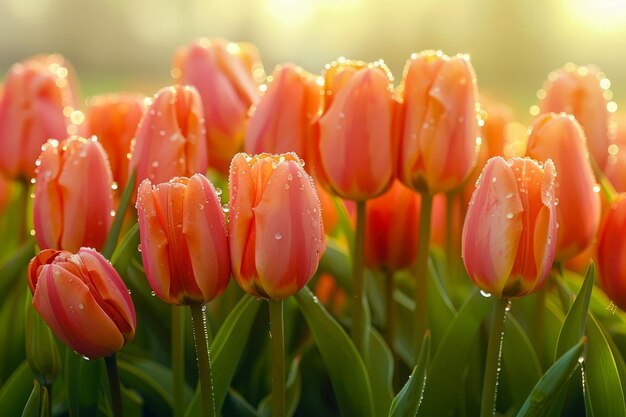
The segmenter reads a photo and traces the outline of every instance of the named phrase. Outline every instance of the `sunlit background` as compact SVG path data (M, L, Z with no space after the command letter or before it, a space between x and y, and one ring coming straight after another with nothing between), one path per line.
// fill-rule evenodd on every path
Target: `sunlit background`
M425 49L440 49L449 54L461 52L470 54L478 76L479 88L494 97L511 105L521 122L530 118L529 109L537 100L536 95L549 71L569 62L598 65L610 79L613 98L618 104L626 103L626 0L456 0L195 0L1 0L0 5L0 71L4 74L13 62L41 52L60 52L75 65L86 95L119 90L135 90L149 94L168 82L171 57L176 47L199 36L221 36L234 41L247 40L259 46L268 73L278 63L292 61L312 72L319 72L324 64L340 56L364 60L385 59L399 82L404 62L411 53Z

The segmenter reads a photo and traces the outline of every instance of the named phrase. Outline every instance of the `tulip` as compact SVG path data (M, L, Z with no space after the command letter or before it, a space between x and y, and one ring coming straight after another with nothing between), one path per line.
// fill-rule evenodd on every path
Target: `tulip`
M608 150L609 156L603 170L605 174L617 192L626 192L626 114L620 114L614 118L614 122L611 129L614 136L614 143L610 144Z
M571 116L563 114L546 114L538 117L532 125L528 140L527 151L527 156L539 160L552 159L558 174L555 185L558 204L557 209L558 234L555 259L561 261L567 260L581 252L591 244L596 235L599 226L601 209L599 191L589 161L587 149L585 145L585 137L576 120Z
M404 77L399 90L399 95L402 101L399 112L399 128L400 146L398 168L398 176L401 181L412 189L433 195L438 192L451 190L460 186L472 171L476 163L479 142L477 138L479 123L476 111L476 85L474 72L467 56L447 57L440 52L426 51L418 55L414 54L405 67Z
M542 165L528 158L514 158L507 161L500 157L494 157L488 161L477 183L465 220L462 237L462 250L464 263L470 277L480 289L499 298L510 299L537 291L545 281L553 263L556 246L557 231L556 208L554 191L555 171L553 162L549 159Z
M119 93L92 97L88 101L88 108L86 112L85 131L87 136L95 135L107 153L114 180L122 190L128 178L130 146L144 111L144 96L139 94Z
M555 112L565 112L573 115L582 127L587 138L589 151L600 169L604 168L608 157L608 148L611 143L608 130L609 122L609 103L606 97L607 90L610 86L610 82L599 69L593 66L582 66L578 67L571 63L549 74L548 80L544 85L544 89L538 94L543 97L539 104L540 113Z
M258 100L257 84L253 76L253 70L262 68L255 48L249 44L241 44L228 42L222 39L211 39L201 38L193 43L179 48L174 55L172 74L176 83L195 86L201 96L206 124L206 136L209 152L209 165L223 173L227 173L231 158L239 151L243 143L249 110Z
M50 138L64 138L70 133L76 133L76 127L70 123L75 117L77 122L82 121L82 113L73 111L74 99L68 78L70 71L67 66L62 66L62 58L55 56L44 57L40 56L12 66L5 78L4 90L0 100L0 145L3 149L0 153L0 169L8 178L27 180L33 177L36 160L43 144Z
M413 264L417 256L419 222L420 198L418 194L407 188L396 180L389 191L380 196L369 201L366 207L366 216L365 265L373 269L383 269L389 271L394 271L406 268Z
M250 120L246 134L245 143L245 151L250 154L256 154L265 152L279 154L293 151L306 161L310 159L308 150L311 140L313 119L317 117L321 96L321 87L316 76L290 64L276 68L272 76L273 80L257 106Z
M306 284L316 271L324 249L323 231L320 204L313 182L303 168L301 160L293 153L279 155L262 154L255 156L237 154L233 159L230 171L230 203L229 240L233 275L244 290L258 297L276 300L281 300L297 292Z
M37 242L41 249L60 249L75 252L82 246L86 246L101 249L105 241L112 219L112 176L105 152L95 138L90 139L74 136L60 142L51 138L42 148L41 154L37 162L36 179L33 208L33 219Z
M598 240L597 261L601 286L612 301L623 310L626 310L626 242L624 238L626 231L626 194L621 193L614 201L611 205L604 219L599 235Z
M146 275L155 294L168 303L179 305L199 305L204 304L221 294L227 285L230 277L230 265L225 218L217 192L209 180L201 174L195 174L191 178L179 177L153 187L149 180L144 180L138 189L137 204L141 242L141 252Z
M136 133L135 141L131 146L130 170L136 169L136 183L140 184L142 180L147 179L154 183L162 183L178 176L190 176L196 173L205 173L207 166L207 147L204 139L205 131L202 103L197 91L193 87L174 86L161 89L156 95L154 100L145 112Z
M323 227L326 234L331 234L335 228L339 223L339 212L336 205L345 206L345 202L339 199L335 201L333 196L316 182L314 183L315 187L317 191L319 199L320 199ZM345 210L347 210L346 206Z
M127 289L119 275L105 258L93 249L82 248L76 253L49 249L42 251L31 260L28 269L28 281L33 297L33 304L35 308L57 336L75 351L91 359L99 358L111 355L133 340L135 334L136 320L134 307Z
M356 68L351 64L336 64L330 67L329 72L335 75L326 87L325 110L318 122L319 131L313 145L314 170L318 180L335 194L347 199L363 201L381 194L390 186L394 175L396 145L393 136L394 111L396 104L393 98L391 74L381 62Z

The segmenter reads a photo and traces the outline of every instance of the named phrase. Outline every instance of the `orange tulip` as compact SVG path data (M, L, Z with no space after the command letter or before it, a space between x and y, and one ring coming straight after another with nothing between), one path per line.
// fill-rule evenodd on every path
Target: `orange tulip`
M97 136L108 156L114 180L118 185L120 189L124 188L128 177L130 145L144 111L144 96L139 94L119 93L117 94L103 95L92 97L88 100L88 108L86 112L85 132L87 136Z
M626 192L626 114L620 114L614 119L615 135L615 140L613 144L609 145L608 151L609 155L603 171L617 192Z
M262 69L256 48L249 44L230 43L223 39L211 39L201 38L193 43L179 48L175 53L172 72L175 82L196 87L202 99L206 124L206 136L209 152L209 165L223 173L227 173L231 158L242 148L249 110L258 100L257 84L253 76L254 68Z
M316 182L314 183L317 193L320 200L322 216L323 225L325 233L331 234L339 222L339 213L335 204L343 205L344 204L343 200L334 201L334 197Z
M230 172L230 206L229 240L233 275L244 290L258 297L281 300L299 291L315 273L324 250L324 242L320 203L312 180L304 170L300 159L293 153L279 155L262 154L255 156L237 153L232 162Z
M321 96L321 87L317 81L317 77L291 64L287 64L276 68L272 76L273 80L257 106L250 120L245 139L245 151L250 154L295 152L305 161L309 160L308 150L311 140L313 119L317 117Z
M104 150L95 138L89 140L78 136L73 136L59 143L56 139L50 139L42 148L41 154L37 162L35 191L33 207L33 219L38 246L43 249L61 249L73 252L84 246L100 249L104 244L112 219L112 175Z
M578 67L571 63L549 74L543 90L539 93L545 95L539 104L540 113L555 112L565 112L573 115L582 127L586 135L589 151L600 169L604 168L608 157L608 148L611 143L608 130L609 118L608 101L605 97L605 91L611 84L595 66L584 66Z
M624 237L626 233L626 194L621 193L611 205L605 217L600 231L598 240L597 261L601 286L612 301L623 310L626 310L626 241Z
M118 274L112 266L100 253L88 248L81 248L75 255L69 252L49 249L42 251L31 260L28 269L28 280L35 308L57 336L75 351L91 359L101 358L113 354L134 338L136 325L135 310L127 288Z
M0 159L0 169L8 178L27 180L33 177L36 160L41 150L41 146L50 138L64 138L70 133L76 133L76 126L71 125L70 117L73 113L74 97L67 78L71 71L60 63L64 62L60 56L40 56L12 66L5 78L4 90L0 100ZM82 118L82 113L76 113Z
M447 57L439 51L425 51L418 55L414 54L406 65L403 80L398 90L402 101L399 113L399 124L400 148L398 166L398 176L401 181L412 189L433 195L442 191L448 191L460 186L472 171L476 163L478 148L478 121L476 111L476 87L475 76L469 60L466 56Z
M553 163L549 160L542 165L528 158L514 158L507 161L500 157L494 157L488 161L477 183L465 220L462 238L462 251L464 263L469 276L480 289L499 298L514 298L537 291L545 281L553 263L556 245L557 230L554 188L555 172Z
M181 305L204 304L221 294L227 286L230 276L230 263L225 218L217 192L209 180L203 175L197 174L189 178L179 177L153 187L149 180L144 180L138 189L137 206L140 229L142 260L147 277L154 292L167 303Z
M136 138L132 145L132 154L130 162L130 169L136 169L136 184L140 184L143 179L149 179L155 183L165 182L176 176L190 176L196 173L205 173L207 166L207 147L204 139L205 131L203 116L202 103L197 91L192 87L173 86L164 88L159 91L152 103L145 112L136 133Z
M575 119L570 115L552 113L539 116L533 124L529 135L527 149L527 156L539 160L552 159L558 174L555 185L558 204L557 209L558 235L555 259L562 261L566 260L581 252L590 245L598 230L600 219L601 209L599 192L589 161L584 135Z
M389 70L381 63L358 66L352 62L330 66L328 72L334 75L326 86L325 110L319 120L318 133L314 139L313 148L314 169L317 180L337 195L352 200L365 200L381 194L390 186L393 179L397 147L393 137L393 123L396 104L393 98L392 80Z
M369 268L394 271L406 268L412 265L416 259L417 255L419 229L420 195L407 188L398 181L394 181L393 185L387 192L376 198L369 200L366 207L365 256L365 263Z

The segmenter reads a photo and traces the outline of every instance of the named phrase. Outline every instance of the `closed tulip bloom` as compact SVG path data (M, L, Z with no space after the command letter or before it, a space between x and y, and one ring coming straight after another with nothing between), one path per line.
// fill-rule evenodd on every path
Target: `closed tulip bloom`
M331 90L327 87L325 102L325 111L319 119L319 130L313 145L316 178L336 195L352 200L365 200L381 194L390 186L394 176L397 145L393 135L394 115L396 104L393 98L392 80L390 73L382 63L376 63L357 69L350 65L344 70L337 70L337 65L329 70L336 75L330 83L335 88ZM328 96L332 97L332 102L328 106Z
M608 148L611 143L609 135L609 103L605 96L605 91L610 87L610 82L599 69L593 66L577 66L570 63L550 74L540 93L543 97L539 104L540 113L555 112L565 112L573 115L582 127L587 138L587 144L592 157L601 169L605 166L608 156Z
M514 158L507 161L500 157L494 157L488 161L477 183L465 220L462 238L462 251L464 263L469 276L480 289L499 298L515 298L537 291L544 283L553 263L556 245L557 229L554 189L555 173L554 165L549 159L542 165L528 158Z
M96 135L104 148L108 156L114 180L122 190L127 182L128 173L130 146L144 111L144 96L140 94L120 93L91 97L88 101L88 106L84 130L88 136Z
M601 210L600 198L592 169L590 165L584 135L575 119L567 114L551 114L540 115L533 124L529 135L527 149L527 156L539 160L551 159L558 174L555 184L556 196L558 203L557 209L558 235L555 259L561 261L566 260L576 255L589 246L596 235L599 226Z
M453 189L461 185L473 170L477 159L479 128L476 110L476 84L474 72L469 60L466 56L447 57L440 52L427 51L412 56L406 65L403 80L398 90L402 101L400 108L399 122L400 148L398 166L398 177L406 185L415 190L432 194Z
M206 124L206 136L209 152L209 166L227 174L230 161L234 154L240 151L243 144L249 110L258 100L257 84L253 76L254 68L262 68L255 48L249 44L230 43L223 39L211 39L201 38L193 43L179 48L175 53L172 73L176 83L195 86L202 99Z
M306 284L316 271L325 247L324 242L320 203L312 180L304 170L300 159L293 153L279 155L262 154L255 156L237 154L233 159L230 171L230 203L229 240L233 275L244 290L258 297L281 300L297 292Z
M168 182L153 186L149 180L144 180L138 190L137 205L141 242L141 252L146 275L155 294L168 303L180 305L204 304L221 294L228 284L230 273L230 263L225 218L216 190L211 183L204 175L196 174L190 178L176 177Z
M134 338L136 325L135 310L127 288L118 274L112 266L100 253L88 248L82 248L76 253L48 249L41 252L32 259L28 268L28 277L30 289L33 294L33 305L55 334L60 339L75 351L91 359L101 358L113 354Z
M291 64L277 67L272 76L272 81L257 106L250 120L246 134L245 143L245 151L250 154L296 152L304 161L309 160L308 150L311 140L313 119L317 117L321 98L321 88L317 77Z
M3 93L0 99L0 148L0 169L8 178L27 180L33 177L36 160L41 150L41 146L50 138L65 138L71 130L77 127L71 125L70 117L73 111L74 98L67 79L70 71L53 59L50 64L42 57L37 57L12 66L5 78Z
M135 141L132 146L132 153L129 170L136 169L136 184L140 184L143 179L149 179L154 183L160 183L165 182L176 176L190 176L196 173L205 173L207 169L207 147L204 139L205 131L203 116L202 102L195 88L186 86L172 86L161 89L145 112L136 133Z
M33 219L37 242L41 249L61 249L73 252L84 246L100 249L104 244L112 219L112 176L105 152L95 138L90 139L74 136L60 142L51 138L42 148L41 154L37 162L36 179L33 208Z
M626 233L626 194L620 194L611 205L604 219L603 224L598 237L597 262L601 287L615 304L623 310L626 310L626 241L624 237Z
M365 263L369 268L393 271L407 268L413 264L417 257L418 238L419 234L420 196L396 180L388 191L376 198L369 200L366 207L365 258Z

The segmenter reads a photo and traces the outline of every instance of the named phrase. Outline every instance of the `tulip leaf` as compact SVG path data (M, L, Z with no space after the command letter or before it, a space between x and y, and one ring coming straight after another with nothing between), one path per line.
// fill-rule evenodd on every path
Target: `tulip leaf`
M86 360L79 355L67 349L65 357L65 381L67 396L67 400L69 411L71 417L88 417L95 416L98 409L100 379L104 377L104 365L103 360Z
M34 247L34 240L29 237L25 243L8 259L4 260L0 266L0 306L4 305L5 300L9 296L11 287L16 283L18 278L23 278L23 274L29 262L35 254Z
M129 177L120 199L118 207L115 213L115 217L108 234L103 248L101 252L104 257L110 259L114 252L117 245L119 236L121 232L122 225L132 194L135 190L136 170L133 169Z
M591 262L587 270L584 282L574 302L570 308L560 331L555 357L559 357L571 346L584 335L591 295L595 278L595 266Z
M130 263L133 256L136 252L140 241L139 234L139 224L135 223L126 233L112 255L111 260L112 264L118 272L126 271Z
M463 387L463 374L470 357L470 353L478 336L480 325L483 320L491 310L491 301L480 295L479 291L475 289L468 299L461 307L446 332L436 352L429 370L429 381L425 388L423 401L418 412L418 416L440 416L449 415L459 403L458 399Z
M350 254L354 254L355 229L349 214L345 205L339 197L331 197L339 219L339 228L344 235L348 243L350 250Z
M435 261L431 255L428 262L429 279L428 284L428 321L431 332L431 337L432 349L437 349L449 325L455 317L456 310L445 291L443 287L442 282L435 267Z
M392 402L388 413L389 417L414 417L418 411L426 383L428 365L430 357L431 340L429 331L424 337L419 357L417 363L412 372L407 382Z
M145 403L142 397L138 393L133 390L129 389L122 385L121 389L123 408L123 417L142 417L143 413L143 407ZM150 416L156 416L160 414L154 413L149 413Z
M118 366L121 380L123 384L133 387L141 396L145 400L144 404L148 413L155 416L167 416L171 414L172 403L171 388L171 384L167 387L161 384L145 372L135 365L123 360L118 360Z
M261 303L250 295L244 295L233 309L220 328L210 346L210 353L212 366L213 384L213 390L215 402L215 409L220 412L231 382L247 341L253 323ZM199 385L191 402L188 406L185 415L187 417L201 416L201 401Z
M412 325L414 318L413 312L415 303L409 297L400 291L396 290L394 294L394 298L396 311L396 327L394 345L396 353L407 366L412 366L414 363L413 358L414 354L413 349L414 344L413 329Z
M597 416L626 417L626 409L619 372L614 358L602 328L593 315L589 315L586 328L588 339L586 357L583 367L584 371L585 401L587 408L593 412L589 415Z
M346 416L373 417L372 391L368 375L364 364L354 345L344 330L332 317L318 301L311 291L305 286L295 297L316 342L332 384L342 415Z
M42 391L44 389L36 378L33 381L34 384L33 389L30 395L22 413L22 417L40 417L42 409L42 402L43 398Z
M231 388L229 390L223 406L225 413L222 415L231 415L241 417L258 417L260 416L255 408L237 391Z
M388 411L393 398L392 381L394 368L393 357L389 348L379 333L370 327L370 344L367 370L368 370L372 388L375 416L384 416Z
M24 405L27 401L34 377L33 373L29 367L26 361L20 364L3 384L0 388L0 410L7 415L19 415L23 409Z
M23 282L13 286L8 293L8 297L4 303L0 306L0 381L4 381L25 358L25 295L28 287Z
M579 359L583 353L586 340L584 336L579 342L568 350L550 367L533 388L522 407L518 412L517 417L538 417L547 416L558 397L560 392L568 385L566 384L580 365Z
M330 239L326 243L326 249L324 255L320 260L319 270L322 271L327 272L335 277L336 281L347 293L352 294L352 273L350 259L349 257L334 240Z
M292 362L287 376L286 385L286 404L287 416L289 417L293 416L298 406L301 394L300 358L301 357L296 357ZM271 417L272 413L271 398L271 394L264 398L260 405L256 414L261 417Z

